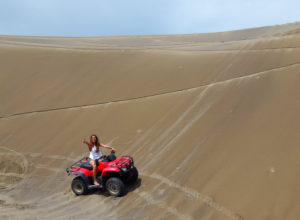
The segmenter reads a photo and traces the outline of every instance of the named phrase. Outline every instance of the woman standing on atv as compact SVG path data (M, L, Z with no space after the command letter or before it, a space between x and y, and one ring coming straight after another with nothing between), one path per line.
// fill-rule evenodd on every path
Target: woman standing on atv
M97 164L96 160L100 159L102 155L100 148L101 147L110 149L116 151L116 149L110 146L105 145L100 143L98 138L97 136L93 134L90 138L90 142L88 142L84 139L81 141L86 144L87 144L88 147L90 152L88 163L93 167L94 185L99 185L99 184L96 179L97 169Z

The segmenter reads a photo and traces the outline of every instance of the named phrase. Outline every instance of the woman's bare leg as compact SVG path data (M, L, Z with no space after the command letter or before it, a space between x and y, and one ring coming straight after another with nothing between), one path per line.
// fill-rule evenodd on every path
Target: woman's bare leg
M90 164L93 168L93 173L94 181L94 185L100 185L97 181L96 177L97 173L97 168L95 160L91 160L90 163Z

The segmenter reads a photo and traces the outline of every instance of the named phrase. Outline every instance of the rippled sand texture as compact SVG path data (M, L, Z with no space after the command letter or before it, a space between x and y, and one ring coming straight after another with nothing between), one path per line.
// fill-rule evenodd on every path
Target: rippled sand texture
M300 23L221 33L165 36L143 36L84 38L29 37L0 36L0 219L203 219L296 220L300 218L300 179L299 174L300 158ZM140 180L128 189L128 193L123 198L114 198L102 192L76 197L70 189L71 177L66 175L65 168L81 157L88 155L88 150L81 142L81 138L88 138L91 133L99 134L102 142L116 147L119 155L132 155L140 172Z

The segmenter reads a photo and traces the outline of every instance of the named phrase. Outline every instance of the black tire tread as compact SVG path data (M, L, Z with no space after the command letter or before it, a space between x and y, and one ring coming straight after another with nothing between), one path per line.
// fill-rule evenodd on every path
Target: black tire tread
M82 195L87 194L88 190L88 189L85 183L80 177L75 177L77 178L74 178L71 184L72 191L77 195ZM77 183L81 184L83 188L83 192L82 193L78 193L78 192L73 189L75 188L73 188L76 183Z
M109 178L106 182L106 188L107 190L112 196L119 197L123 195L124 195L125 191L125 186L123 182L120 178L114 177ZM116 194L115 194L110 191L109 190L107 187L109 183L111 183L112 181L113 183L118 185L120 189L118 193Z
M136 182L138 178L139 173L138 172L137 168L134 166L132 170L134 174L133 175L132 180L131 178L130 182Z

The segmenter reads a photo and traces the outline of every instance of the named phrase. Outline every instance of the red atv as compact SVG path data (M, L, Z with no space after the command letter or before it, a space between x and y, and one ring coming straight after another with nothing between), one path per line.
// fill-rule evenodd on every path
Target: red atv
M88 162L88 158L85 157L75 163L66 169L68 175L73 174L77 176L73 180L71 184L71 188L76 195L82 195L87 193L91 189L106 189L111 195L116 196L122 196L125 192L125 183L136 182L138 177L138 172L134 164L133 158L129 156L123 156L116 158L114 151L111 151L110 155L100 157L100 163L97 159L98 172L97 173L97 180L100 186L94 185L93 174L93 170L92 166Z

